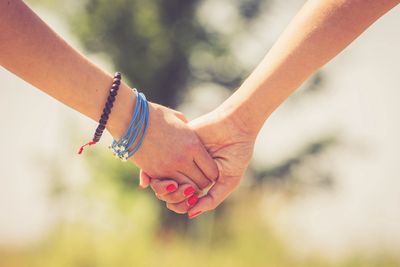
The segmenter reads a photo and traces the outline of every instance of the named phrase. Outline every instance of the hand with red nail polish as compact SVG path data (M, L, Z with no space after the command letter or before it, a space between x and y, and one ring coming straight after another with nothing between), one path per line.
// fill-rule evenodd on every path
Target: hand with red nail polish
M175 191L177 188L177 186L175 184L171 183L167 185L166 190L166 191L170 193Z
M339 53L380 17L399 4L399 0L388 0L386 1L308 1L262 61L234 94L227 99L214 111L190 123L209 153L215 160L219 169L219 176L216 182L204 197L200 198L195 206L189 210L189 217L193 217L198 214L216 208L238 185L247 167L252 154L256 136L269 116L284 101L310 76ZM173 210L177 210L179 203L175 205L169 203L168 207ZM339 30L345 28L345 31Z
M253 131L244 124L238 117L229 115L229 112L223 109L218 109L191 122L189 124L195 131L200 138L210 154L215 160L219 169L219 177L216 182L209 190L205 196L201 197L195 205L188 210L188 218L193 218L207 211L214 209L223 201L238 187L251 159L256 138L258 131Z
M224 113L219 113L215 111L188 123L196 132L208 150L210 154L215 160L219 169L219 177L216 182L211 188L206 195L200 198L196 194L181 202L169 201L168 194L163 198L167 203L168 208L178 213L188 213L188 218L193 218L205 212L215 208L238 186L250 160L253 150L256 134L248 133L241 128L239 123L228 117L224 117ZM187 189L188 193L193 190ZM156 189L154 193L158 194Z
M194 206L198 199L196 192L201 192L195 185L191 184L184 184L178 185L174 180L170 179L163 179L165 180L157 179L150 179L150 185L157 197L159 199L166 202L168 208L168 205L173 205L176 207L174 211L178 213L186 213L189 206Z
M192 207L193 206L197 203L199 198L198 197L197 195L192 195L187 201L187 203L188 207Z
M198 212L189 213L188 216L189 219L192 219L198 216L203 212L201 211L196 211Z
M187 187L184 191L184 195L187 196L191 196L197 191L191 186Z
M215 162L209 154L194 131L188 125L184 118L183 114L165 107L153 103L149 103L150 114L148 130L141 147L131 159L141 168L141 179L146 180L144 176L147 176L156 179L162 179L169 177L179 184L190 183L195 185L199 188L205 188L211 185L218 177L218 169ZM141 188L145 188L149 183L150 178L146 181L140 181Z

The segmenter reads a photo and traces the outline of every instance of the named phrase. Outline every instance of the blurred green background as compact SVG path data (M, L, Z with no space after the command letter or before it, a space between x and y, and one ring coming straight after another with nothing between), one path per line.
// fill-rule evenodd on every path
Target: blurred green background
M47 169L48 179L47 196L56 215L48 232L39 239L24 245L0 247L0 267L39 266L74 266L78 267L105 266L274 266L400 266L398 255L385 249L352 250L340 257L331 257L319 252L300 254L288 244L274 225L279 209L285 209L285 204L303 195L334 191L336 187L334 172L327 162L344 143L340 130L330 129L304 140L294 149L275 161L265 164L252 163L240 189L216 210L191 221L184 216L171 213L148 190L144 191L136 187L138 169L132 165L119 163L105 150L89 150L83 161L89 180L79 186L69 186L69 174L60 157L40 159L38 163L52 166ZM268 41L259 41L257 60L245 61L251 47L242 46L238 36L245 38L254 25L263 25L254 36L266 34L274 28L264 22L266 13L273 19L275 14L269 11L273 1L253 0L210 1L196 0L118 0L50 1L30 0L29 4L36 10L45 10L63 20L85 54L102 59L110 70L120 70L130 84L144 91L150 100L170 107L189 110L189 116L193 117L209 110L218 103L201 105L213 98L212 90L225 97L238 87L272 43ZM328 94L329 75L323 70L314 75L288 102L289 108L307 104L310 99ZM195 101L198 94L194 88L210 92L196 105L184 107L186 101ZM79 134L70 130L65 133L71 147L79 143ZM75 123L69 122L68 129L74 129ZM306 238L296 244L308 243ZM264 199L269 195L273 200ZM223 19L218 21L220 13Z

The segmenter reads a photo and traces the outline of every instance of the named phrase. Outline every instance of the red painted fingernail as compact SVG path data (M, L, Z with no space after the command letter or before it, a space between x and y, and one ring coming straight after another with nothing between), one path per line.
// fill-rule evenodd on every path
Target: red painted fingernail
M184 190L184 195L186 196L190 196L194 194L196 190L191 186L189 187L188 188Z
M176 184L169 184L166 188L167 192L173 192L178 188L174 185Z
M187 205L190 207L194 205L198 202L198 196L196 195L194 195L190 197L187 201Z
M202 213L202 211L199 211L192 214L189 214L188 217L190 219L192 219L196 217Z

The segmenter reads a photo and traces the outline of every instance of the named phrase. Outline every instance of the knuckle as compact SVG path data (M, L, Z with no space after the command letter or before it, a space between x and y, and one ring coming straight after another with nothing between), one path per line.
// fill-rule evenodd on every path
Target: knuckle
M213 210L217 208L220 204L222 202L218 200L215 196L211 195L209 195L211 199L209 206L209 210Z
M181 195L183 196L177 195L173 195L175 196L172 196L170 201L168 202L175 203L179 203L185 200L185 196Z
M202 179L197 182L197 183L200 189L203 190L209 187L212 183L210 180L206 179Z
M156 196L159 200L164 201L163 197L159 194L157 193L155 194Z
M219 171L217 167L215 169L214 167L211 171L210 176L212 177L208 177L214 181L216 181L219 177Z
M201 150L201 144L199 140L198 139L194 139L190 141L188 145L188 149L193 153L199 153Z
M178 153L174 156L174 160L171 160L171 164L170 162L169 166L172 166L177 164L179 164L177 165L182 164L186 162L186 157L185 153Z
M214 202L213 200L210 206L211 211L212 210L216 209L219 205L219 203L218 202L214 200Z
M164 197L165 201L171 204L174 204L182 202L185 199L184 196L180 196L179 194L171 194L169 195Z
M174 206L169 203L166 203L166 205L167 209L172 210L170 211L176 212L174 208L176 208Z
M174 212L179 214L183 214L187 212L173 204L167 203L166 205L168 209Z
M151 183L151 187L155 194L157 195L161 193L161 191L159 185L157 183L153 183L152 185Z

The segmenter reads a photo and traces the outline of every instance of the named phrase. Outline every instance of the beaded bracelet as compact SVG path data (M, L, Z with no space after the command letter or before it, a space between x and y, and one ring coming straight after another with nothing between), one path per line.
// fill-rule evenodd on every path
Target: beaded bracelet
M78 152L78 154L82 154L83 151L86 146L88 146L96 144L100 139L106 126L113 104L118 93L119 87L121 83L122 76L120 72L116 72L114 75L113 81L108 98L103 110L101 117L99 121L99 124L92 139L92 140L81 146Z
M132 156L138 151L142 144L147 131L149 120L149 106L145 96L143 93L139 93L134 87L134 92L136 95L136 104L133 113L131 121L127 129L122 137L118 141L114 139L112 143L109 147L113 152L115 156L123 161L127 161L128 158Z

